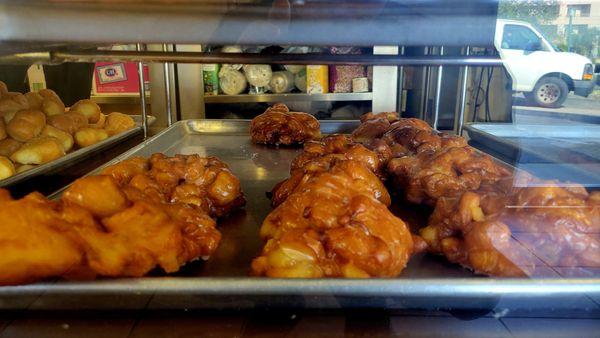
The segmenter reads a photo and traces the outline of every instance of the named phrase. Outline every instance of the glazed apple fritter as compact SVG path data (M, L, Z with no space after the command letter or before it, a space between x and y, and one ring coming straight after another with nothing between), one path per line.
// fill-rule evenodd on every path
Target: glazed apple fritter
M356 161L347 160L338 162L326 171L314 174L304 182L281 204L268 215L261 227L260 234L267 241L260 256L252 262L252 273L260 276L298 278L338 277L359 278L396 276L402 271L413 251L412 237L406 225L398 218L392 215L384 203L389 203L389 195L379 196L379 189L373 189L373 182L378 181L377 177L361 163Z
M207 259L216 250L221 237L214 218L223 216L245 203L239 181L220 160L213 157L205 158L194 155L178 155L169 158L162 154L154 154L150 159L132 158L107 168L99 175L78 179L67 189L59 201L51 201L35 192L19 200L13 200L5 190L0 190L0 241L4 254L0 256L0 285L26 283L52 277L87 279L98 276L113 277L140 277L158 267L168 273L177 271L183 264L201 258Z
M429 220L429 225L421 230L420 234L427 243L430 251L444 255L451 261L459 263L477 272L497 276L536 276L539 268L547 267L556 268L600 268L600 242L598 236L600 229L600 195L596 192L589 194L580 186L561 187L557 182L533 179L528 185L504 191L499 189L468 192L459 197L445 197L438 199L434 212Z
M320 138L320 123L315 117L309 114L301 112L290 112L288 107L282 103L278 103L269 108L263 113L255 117L251 122L250 130L252 142L273 145L286 145L301 144L307 141Z

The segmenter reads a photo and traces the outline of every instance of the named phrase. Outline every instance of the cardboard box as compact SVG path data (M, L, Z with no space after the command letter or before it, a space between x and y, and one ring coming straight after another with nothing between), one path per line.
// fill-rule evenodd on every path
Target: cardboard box
M329 89L328 66L326 65L308 65L306 70L307 82L307 94L321 94L328 93Z
M139 87L138 64L133 62L119 63L113 63L99 62L95 64L93 90L94 95L110 94L117 95L139 95ZM147 92L149 89L149 74L147 66L144 64L144 72L145 88Z

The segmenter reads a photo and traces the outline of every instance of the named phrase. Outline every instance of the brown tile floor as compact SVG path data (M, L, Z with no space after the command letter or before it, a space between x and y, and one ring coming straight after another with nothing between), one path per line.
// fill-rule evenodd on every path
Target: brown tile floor
M67 313L45 312L25 312L15 313L0 319L0 337L84 337L89 338L158 337L310 337L428 337L600 337L600 319L514 318L497 319L489 316L471 320L463 320L447 315L430 316L425 312L411 311L409 315L391 314L376 310L354 312L272 310L268 311L223 312L207 311L180 311L112 312L71 312Z
M511 334L515 337L542 338L565 337L600 337L600 320L596 319L571 319L549 318L506 318L501 321L505 323Z
M134 338L157 337L173 338L178 337L238 337L242 335L243 326L245 321L243 317L231 316L218 316L204 315L202 316L185 316L177 318L158 318L153 316L148 318L143 318L137 322L131 333L130 337Z
M390 331L395 335L404 337L417 336L422 336L426 337L440 335L451 337L485 337L490 338L511 336L500 320L492 318L483 318L467 321L451 317L417 317L411 316L409 317L395 317L390 319Z
M104 337L121 338L127 338L135 321L129 318L122 319L120 318L75 318L21 318L13 321L3 330L0 337L4 338L23 337L38 337L42 338L67 337L75 337L98 338Z

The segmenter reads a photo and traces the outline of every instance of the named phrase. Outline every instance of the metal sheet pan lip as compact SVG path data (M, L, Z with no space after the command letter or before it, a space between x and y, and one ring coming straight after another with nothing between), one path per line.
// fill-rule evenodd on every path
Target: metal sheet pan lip
M545 297L553 295L600 295L600 279L498 279L492 278L422 279L415 278L407 279L280 279L249 277L207 277L189 278L167 277L97 280L93 282L69 282L43 283L19 286L8 286L0 287L0 296L20 296L30 294L84 294L91 295L114 294L140 294L165 295L182 293L212 295L245 295L250 296L273 295L327 295L350 296L393 296L416 297L458 297L462 298L514 296L525 297Z
M592 124L554 125L521 124L494 122L473 122L465 124L465 129L471 132L484 133L491 136L499 138L513 138L517 137L522 138L591 138L600 139L600 126ZM501 135L491 133L492 131L505 132L514 130L514 133L510 133Z
M562 164L569 170L571 170L570 175L580 175L589 176L594 181L587 184L586 188L597 188L598 175L593 175L593 172L573 165L568 163L563 163L559 162L548 153L536 151L522 144L517 140L512 140L512 136L499 136L489 131L478 127L484 125L490 127L501 128L511 126L511 123L470 123L464 126L470 139L480 143L490 148L492 143L494 145L499 145L504 148L508 148L510 152L519 153L524 152L532 155L549 163ZM532 138L538 137L550 140L553 138L564 138L559 135L554 136L529 136ZM572 186L577 184L569 182L561 182L560 186ZM500 150L500 154L510 159L511 157L510 153L504 153ZM576 125L580 128L591 127L589 126ZM595 129L599 129L600 127L591 125ZM595 136L600 141L600 134ZM528 138L525 136L517 136L523 138ZM526 171L520 168L517 168L519 170Z
M92 152L103 149L108 146L130 137L141 130L141 125L136 125L136 127L119 134L113 136L90 146L76 150L48 163L43 164L31 169L4 179L0 181L0 187L12 185L26 180L33 177L49 172L67 164L78 161L81 158ZM155 117L151 117L148 122L151 124L155 121Z

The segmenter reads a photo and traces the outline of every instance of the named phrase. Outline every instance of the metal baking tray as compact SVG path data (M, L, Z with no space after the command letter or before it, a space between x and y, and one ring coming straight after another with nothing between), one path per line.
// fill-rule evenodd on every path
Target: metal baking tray
M248 135L249 120L190 120L179 122L111 161L90 174L98 173L104 167L133 156L149 156L157 151L170 155L178 153L219 156L240 179L247 201L247 206L218 221L223 237L219 248L208 261L197 261L184 266L178 273L167 276L157 271L147 277L132 279L105 279L93 281L58 281L19 286L0 287L0 308L53 309L89 309L242 308L265 306L325 308L356 307L409 308L444 309L449 308L489 309L506 308L517 309L521 306L543 310L551 309L553 316L559 308L571 311L600 311L600 278L565 279L552 277L541 279L502 279L481 277L450 263L443 258L424 254L413 257L406 268L398 278L361 280L345 279L277 279L248 277L250 262L260 251L263 244L259 237L259 227L271 208L266 193L279 181L288 177L290 161L296 156L298 149L286 147L276 148L252 144ZM398 204L392 210L411 226L418 226L426 222L427 212L419 207ZM358 121L320 121L323 133L348 133L358 125ZM62 190L52 196L58 198ZM597 296L596 301L587 296Z
M27 180L36 176L49 173L59 169L63 169L68 167L89 157L98 152L122 141L131 137L140 131L142 127L142 119L141 115L130 115L134 120L136 124L136 127L116 135L114 135L102 141L87 147L76 150L50 162L40 165L34 168L12 176L3 180L0 180L0 187L10 186ZM155 122L156 118L152 116L148 116L148 126Z
M600 125L586 124L560 125L531 125L503 123L472 123L466 125L465 129L474 146L486 151L492 151L507 162L512 164L516 167L532 173L540 177L579 183L589 188L596 189L600 187Z

